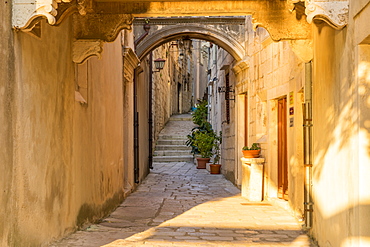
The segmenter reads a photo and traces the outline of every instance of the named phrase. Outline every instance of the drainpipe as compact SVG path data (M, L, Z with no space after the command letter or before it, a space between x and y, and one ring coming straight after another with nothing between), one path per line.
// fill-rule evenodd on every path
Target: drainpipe
M136 74L137 72L135 69L134 74L134 83L133 87L134 95L134 105L133 109L134 113L134 177L135 183L139 183L139 115L137 109L137 78Z
M148 146L149 152L148 161L149 169L153 169L153 121L152 115L153 115L152 97L153 91L152 93L153 85L153 56L152 52L150 52L149 59L149 94L148 98L149 100L148 104L149 104L148 108L149 112L148 127L148 134L149 148Z
M311 195L312 195L312 126L313 128L312 119L312 63L310 62L305 64L305 80L304 95L305 101L303 105L303 130L304 152L305 181L304 188L304 211L305 227L309 230L312 226L313 203Z
M137 69L134 72L134 175L135 183L139 183L139 115L137 109ZM149 168L152 169L152 121L151 100L151 89L149 89ZM147 20L147 23L143 25L144 32L138 39L134 41L134 45L135 49L140 42L148 35L150 30L150 26ZM150 79L149 88L153 84L151 83L152 79L151 75L152 67L152 62L150 62Z

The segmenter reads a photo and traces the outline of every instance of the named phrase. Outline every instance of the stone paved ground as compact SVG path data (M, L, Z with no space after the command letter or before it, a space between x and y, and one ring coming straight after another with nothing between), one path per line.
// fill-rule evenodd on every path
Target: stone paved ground
M101 246L110 247L133 246L255 246L314 246L306 235L301 231L298 223L289 213L281 208L268 203L250 203L241 197L238 189L221 175L211 175L207 170L198 170L193 163L179 162L171 163L153 163L154 168L141 185L108 217L98 224L92 225L85 230L79 231L60 241L49 246L53 247L70 246L83 246L90 247ZM182 124L176 121L171 128L166 127L164 132L169 134L175 132L182 134L191 124L187 122Z
M283 209L268 203L255 204L251 203L240 197L240 191L221 175L211 175L205 170L198 170L193 163L180 162L180 163L156 163L153 171L134 193L129 196L111 215L99 224L93 225L83 231L79 231L63 240L50 246L56 247L63 246L86 246L90 247L99 246L113 247L124 246L312 246L308 237L301 230L296 220Z

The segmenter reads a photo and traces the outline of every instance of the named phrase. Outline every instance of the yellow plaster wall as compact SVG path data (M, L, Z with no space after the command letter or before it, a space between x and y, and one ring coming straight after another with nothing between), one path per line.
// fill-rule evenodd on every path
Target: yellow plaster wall
M9 185L2 187L6 193L1 198L1 215L12 215L8 218L2 218L2 222L7 222L1 226L0 240L1 246L38 246L63 236L88 222L100 218L114 208L123 198L123 179L122 105L122 62L120 41L104 45L104 52L101 60L94 58L89 59L87 66L89 70L88 78L87 105L82 105L75 101L75 66L71 58L72 50L71 21L68 19L58 27L52 27L42 21L42 37L37 38L21 32L15 34L15 80L11 80L11 76L6 76L16 89L10 102L13 113L12 123L4 126L12 126L14 139L13 154L9 137L6 146L9 152L5 157L5 164L1 160L1 169L5 168L5 172L0 174L8 175L1 182ZM1 114L6 116L9 111L1 109ZM4 88L3 80L0 85ZM5 38L10 39L9 35Z
M14 223L12 215L15 209L12 198L13 194L12 189L14 173L13 154L13 108L13 100L15 87L14 82L14 60L13 37L12 30L3 28L0 28L0 52L1 56L0 63L0 189L0 246L6 246L8 241L8 237L12 230L12 226ZM7 27L11 25L11 5L4 1L0 2L0 22L2 27Z
M364 1L350 1L350 16L348 26L342 30L337 31L321 23L315 25L314 34L313 107L314 135L314 159L313 176L314 222L312 233L320 246L370 246L370 203L369 180L370 172L369 165L370 159L369 144L370 140L369 115L369 81L370 61L369 38L370 32L368 28L370 8Z

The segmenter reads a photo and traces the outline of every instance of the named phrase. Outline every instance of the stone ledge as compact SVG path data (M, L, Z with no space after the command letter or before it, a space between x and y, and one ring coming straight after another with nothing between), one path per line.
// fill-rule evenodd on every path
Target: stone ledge
M241 158L242 164L261 164L261 165L265 162L265 158L245 158L243 157Z

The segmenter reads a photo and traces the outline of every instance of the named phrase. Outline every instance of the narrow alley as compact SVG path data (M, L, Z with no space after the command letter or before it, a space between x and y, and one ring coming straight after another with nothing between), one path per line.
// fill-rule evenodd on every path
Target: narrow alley
M120 246L313 246L308 237L301 229L300 224L285 210L268 202L256 203L250 203L240 196L240 190L221 175L211 175L206 169L197 169L193 162L154 162L154 168L141 185L108 217L84 230L79 231L60 241L51 245L51 247L74 246L86 246L90 247L99 246L113 247ZM170 121L160 135L173 136L182 136L187 134L193 125L191 121Z

